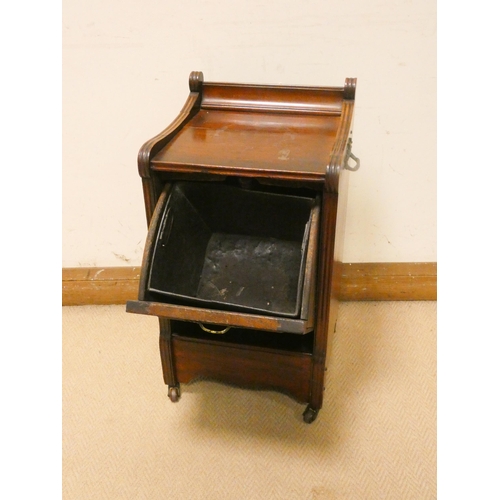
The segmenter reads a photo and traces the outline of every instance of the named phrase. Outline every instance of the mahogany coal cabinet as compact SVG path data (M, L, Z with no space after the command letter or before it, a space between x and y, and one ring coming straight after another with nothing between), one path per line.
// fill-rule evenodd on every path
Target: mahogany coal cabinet
M343 87L308 87L204 82L202 72L192 72L189 78L189 96L178 116L166 129L143 145L137 160L142 181L148 227L137 300L127 302L127 312L158 316L160 353L164 379L171 402L177 402L181 394L180 385L202 377L243 387L281 391L307 406L302 417L307 424L313 422L322 406L328 345L336 323L348 177L346 170L357 170L360 161L351 153L356 78L347 78Z

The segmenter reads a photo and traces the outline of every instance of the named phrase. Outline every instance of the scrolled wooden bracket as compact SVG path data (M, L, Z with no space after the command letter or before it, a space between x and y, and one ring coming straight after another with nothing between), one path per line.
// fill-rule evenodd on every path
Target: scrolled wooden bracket
M202 85L204 80L203 72L199 71L193 71L190 73L189 80L189 87L191 92L201 92Z
M325 191L331 193L338 192L340 174L342 167L340 163L336 161L332 161L327 167L325 177L325 182L324 187Z
M184 106L175 120L165 129L157 135L145 143L141 148L138 155L138 161L139 173L141 177L146 179L151 177L150 170L150 159L154 153L164 146L169 139L192 115L200 105L203 80L203 73L200 71L192 71L189 77L189 88L191 93L188 97Z
M161 182L151 174L151 160L158 151L168 143L168 142L197 111L201 103L203 84L203 73L200 71L194 71L190 73L189 84L190 93L182 109L174 121L160 133L145 143L141 148L138 155L138 168L140 177L143 179L143 186L148 224L151 219L156 203L161 193Z
M356 98L355 97L357 78L346 78L344 87L343 98L345 100L353 100Z
M340 177L342 171L350 154L349 141L351 130L351 123L352 121L357 78L346 78L343 94L342 117L338 132L337 139L332 151L329 164L326 168L325 179L325 185L324 187L326 192L338 192Z

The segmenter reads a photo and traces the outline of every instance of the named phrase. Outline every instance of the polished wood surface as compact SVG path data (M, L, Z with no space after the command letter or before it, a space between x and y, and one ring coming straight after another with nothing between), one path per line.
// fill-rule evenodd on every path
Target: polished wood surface
M346 102L353 101L355 93L355 79L346 79L345 87L291 87L204 82L202 72L192 72L189 80L190 94L177 118L161 132L143 145L138 156L139 173L142 178L147 220L149 222L162 189L161 173L180 173L226 175L281 181L308 182L320 189L325 180L326 168L334 169L333 184L338 184L339 163L344 161L349 130L344 129L352 122L352 112L346 109ZM342 133L338 135L338 129L343 122Z
M235 112L201 109L155 157L152 163L152 168L159 171L166 169L172 171L199 171L201 166L206 171L214 173L249 176L272 176L278 178L289 178L308 179L320 181L324 180L325 168L330 160L332 144L335 139L340 120L340 116L318 115L269 114L254 112Z
M284 86L248 85L225 83L208 83L203 83L203 94L200 106L204 109L229 109L235 111L262 111L268 114L285 113L290 113L298 115L340 115L344 96L344 88L298 87Z

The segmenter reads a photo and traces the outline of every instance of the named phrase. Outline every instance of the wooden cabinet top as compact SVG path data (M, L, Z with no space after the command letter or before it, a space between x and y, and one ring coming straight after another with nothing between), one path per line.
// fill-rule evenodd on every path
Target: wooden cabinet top
M293 87L204 82L202 72L192 72L189 81L190 93L186 103L175 121L160 134L146 143L139 153L139 169L142 177L149 177L150 171L193 172L308 181L323 181L328 168L342 168L351 129L356 79L347 79L344 87Z

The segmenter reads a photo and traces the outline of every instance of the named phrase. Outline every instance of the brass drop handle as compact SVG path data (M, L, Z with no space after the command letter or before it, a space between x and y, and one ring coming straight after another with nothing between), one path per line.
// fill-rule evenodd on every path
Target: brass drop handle
M213 330L206 327L203 324L199 323L198 324L202 330L208 333L215 334L224 334L228 331L229 331L231 327L227 327L222 330Z

